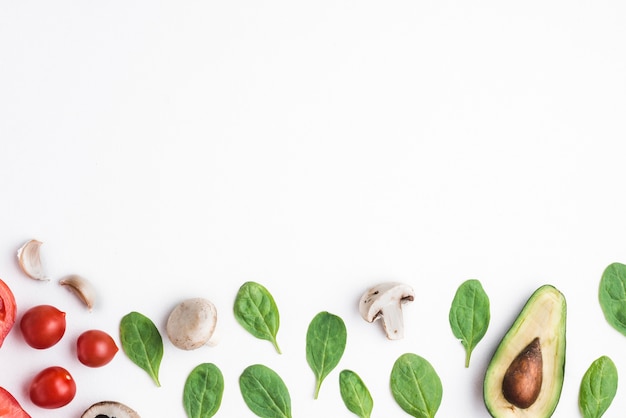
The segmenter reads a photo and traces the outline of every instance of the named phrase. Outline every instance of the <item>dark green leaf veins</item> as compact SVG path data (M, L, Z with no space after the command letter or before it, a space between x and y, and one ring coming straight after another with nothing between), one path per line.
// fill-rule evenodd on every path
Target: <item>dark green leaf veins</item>
M120 339L123 350L131 361L148 373L157 386L161 386L158 378L160 365L163 355L163 343L162 338L156 326L149 318L138 312L130 312L121 319L120 326Z
M328 375L338 364L344 352L347 339L347 330L344 322L340 317L328 312L320 312L312 320L308 328L306 338L306 357L309 365L315 374L316 384L314 398L317 399L323 381Z
M594 361L584 375L581 382L579 393L579 407L583 418L600 418L607 410L611 404L617 392L618 380L618 372L616 367L612 360L606 356L602 356Z
M369 391L360 377L355 372L346 369L341 371L339 377L340 394L348 410L361 418L370 418L373 407L373 400Z
M441 380L432 366L427 360L415 354L407 353L400 356L396 361L393 366L390 379L390 386L394 399L403 410L410 415L417 418L434 418L441 403L443 391Z
M462 345L465 349L465 367L469 367L471 354L478 343L484 336L488 328L490 320L490 304L489 299L482 286L478 280L467 280L459 286L453 300L449 314L449 322L454 336L461 340Z
M282 353L277 342L277 335L280 323L279 311L273 297L267 289L259 283L253 282L246 282L240 288L236 296L234 306L234 314L237 321L250 333L257 338L270 341L273 345L278 353Z
M604 271L601 278L599 290L599 300L601 308L607 321L611 326L624 335L626 335L626 265L619 263L611 263Z
M266 366L257 363L246 368L241 375L239 381L240 390L246 404L253 413L262 418L291 418L291 399L287 388L284 382L276 372Z
M216 414L220 407L224 390L224 381L223 376L219 368L215 365L211 363L204 363L195 367L188 376L185 383L183 391L183 405L188 418L208 418L212 417Z

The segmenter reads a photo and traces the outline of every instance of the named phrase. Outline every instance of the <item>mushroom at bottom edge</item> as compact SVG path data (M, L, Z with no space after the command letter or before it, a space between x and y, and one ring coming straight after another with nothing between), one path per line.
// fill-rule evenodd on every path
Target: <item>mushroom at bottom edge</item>
M91 406L82 414L81 418L140 418L139 414L129 407L119 402L113 401L102 401L96 403Z

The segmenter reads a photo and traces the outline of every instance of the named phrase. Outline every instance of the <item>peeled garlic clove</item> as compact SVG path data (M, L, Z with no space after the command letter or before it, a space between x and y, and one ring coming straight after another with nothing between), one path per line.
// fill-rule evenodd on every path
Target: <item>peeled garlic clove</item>
M89 311L92 311L96 298L96 294L95 289L91 283L83 277L74 274L66 276L59 280L59 284L68 288L73 293L78 296L81 301L88 307Z
M27 242L18 250L17 254L19 265L26 275L33 279L40 280L49 280L44 274L41 262L40 253L40 248L43 243L34 239Z

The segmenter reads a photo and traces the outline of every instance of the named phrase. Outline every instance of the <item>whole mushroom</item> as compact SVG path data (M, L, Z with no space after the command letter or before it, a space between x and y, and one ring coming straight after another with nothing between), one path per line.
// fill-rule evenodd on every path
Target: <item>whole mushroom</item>
M412 288L405 284L397 282L386 282L377 285L367 290L362 296L359 303L359 310L361 315L366 321L371 323L380 318L382 318L384 329L388 339L393 340L403 339L404 335L404 325L402 309L402 304L409 302L414 300L414 292Z
M166 326L166 330L168 337L175 347L185 350L193 350L205 345L213 346L217 344L218 340L216 333L217 315L216 307L209 300L202 298L192 298L179 303L172 311L169 316Z
M127 406L121 403L113 401L102 401L92 405L82 414L81 418L140 418L139 414Z

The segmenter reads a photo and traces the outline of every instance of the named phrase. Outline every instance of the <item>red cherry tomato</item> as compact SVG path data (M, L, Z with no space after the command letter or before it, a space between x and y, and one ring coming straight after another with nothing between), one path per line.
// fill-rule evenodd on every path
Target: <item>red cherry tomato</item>
M1 347L7 335L14 325L16 314L16 304L14 296L12 292L5 282L0 279L0 347Z
M24 411L16 399L4 388L0 387L0 417L15 418L31 418L29 414Z
M20 328L26 342L32 347L38 349L43 349L51 347L57 343L64 335L66 327L65 313L50 305L40 305L32 308L25 312L20 322Z
M66 405L73 400L76 393L76 383L68 371L60 366L53 366L43 370L34 377L29 387L29 393L31 401L36 405L42 408L52 409L61 407Z
M77 340L77 356L80 362L85 365L91 367L100 367L109 363L118 352L118 348L112 337L104 331L96 330L88 330L81 334Z

